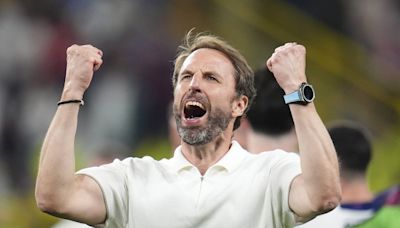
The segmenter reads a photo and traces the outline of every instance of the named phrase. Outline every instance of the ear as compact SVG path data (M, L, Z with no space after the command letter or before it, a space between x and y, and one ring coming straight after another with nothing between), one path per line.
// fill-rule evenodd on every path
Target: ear
M233 105L232 110L232 116L235 117L242 116L248 105L248 97L244 95L241 95L239 98L235 99L233 103L231 104Z

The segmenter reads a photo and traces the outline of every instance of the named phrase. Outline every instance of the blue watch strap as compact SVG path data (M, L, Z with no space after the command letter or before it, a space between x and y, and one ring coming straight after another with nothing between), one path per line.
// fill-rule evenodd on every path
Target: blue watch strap
M301 101L300 95L300 91L298 90L295 91L289 94L283 96L285 101L285 104L293 103L296 102Z

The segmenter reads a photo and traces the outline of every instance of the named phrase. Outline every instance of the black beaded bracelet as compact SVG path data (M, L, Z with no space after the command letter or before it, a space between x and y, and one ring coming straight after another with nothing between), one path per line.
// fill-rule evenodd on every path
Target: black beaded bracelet
M80 106L83 106L84 105L84 101L82 100L68 100L64 101L60 101L56 104L59 106L64 104L75 103L80 103Z

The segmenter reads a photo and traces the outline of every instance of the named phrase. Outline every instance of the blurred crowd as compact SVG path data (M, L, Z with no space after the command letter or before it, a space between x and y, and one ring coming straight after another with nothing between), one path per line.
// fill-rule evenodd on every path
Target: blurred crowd
M327 3L315 0L307 1L300 1L286 0L304 10L317 19L333 28L341 33L351 37L354 41L359 43L368 50L370 60L375 66L373 67L375 78L380 83L391 89L397 89L396 83L400 82L399 74L400 66L400 31L398 28L400 24L400 2L396 0L382 0L378 1L372 0L343 0L331 1Z
M97 74L93 85L84 98L86 103L80 119L82 127L80 133L85 146L83 150L92 151L108 143L132 146L145 137L166 133L165 120L158 115L165 112L166 106L172 95L170 91L170 76L175 49L166 27L159 26L156 22L163 21L166 13L163 1L69 1L3 1L0 6L0 104L2 112L0 113L1 161L0 166L3 177L1 191L29 191L32 184L31 160L36 159L38 150L61 93L65 74L65 49L72 44L91 44L103 50L105 64ZM150 11L157 20L145 20ZM5 189L7 185L3 183L9 183L9 189Z

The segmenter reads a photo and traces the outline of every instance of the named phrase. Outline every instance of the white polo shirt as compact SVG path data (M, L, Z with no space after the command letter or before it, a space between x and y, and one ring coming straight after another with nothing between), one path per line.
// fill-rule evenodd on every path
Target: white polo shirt
M256 154L251 154L242 148L237 142L233 141L230 149L223 158L207 170L203 177L199 172L198 169L185 159L179 146L175 151L173 158L157 161L150 157L138 158L128 158L121 161L117 160L110 164L84 169L77 173L88 175L97 181L103 191L107 212L105 227L166 228L195 228L199 227L222 228L255 228L292 227L295 223L293 214L288 205L288 196L290 184L294 177L300 174L300 162L297 154L278 150Z

